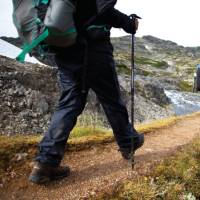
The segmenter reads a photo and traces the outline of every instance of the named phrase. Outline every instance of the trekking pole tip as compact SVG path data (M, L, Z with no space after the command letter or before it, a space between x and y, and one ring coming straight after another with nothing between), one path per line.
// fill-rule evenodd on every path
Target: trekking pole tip
M134 170L135 162L134 158L134 154L132 154L130 162L131 162L131 169Z

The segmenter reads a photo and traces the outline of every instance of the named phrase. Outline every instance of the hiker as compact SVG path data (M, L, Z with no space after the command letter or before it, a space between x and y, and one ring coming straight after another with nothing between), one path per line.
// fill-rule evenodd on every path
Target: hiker
M76 6L75 21L78 34L76 44L66 48L53 48L56 53L55 57L55 61L58 67L58 78L61 94L55 113L53 114L49 128L39 145L39 153L35 159L35 163L29 178L30 181L36 183L42 183L69 176L70 170L68 166L61 168L60 163L63 157L67 140L71 131L75 125L78 117L84 109L89 89L92 89L96 94L104 110L110 124L113 130L114 135L120 151L124 159L129 160L131 155L132 147L132 139L133 137L134 151L143 145L144 141L144 134L138 134L129 121L127 109L121 97L113 56L113 48L110 41L110 30L112 27L124 29L127 33L134 34L138 27L138 19L133 19L117 10L112 6L107 6L105 11L104 5L109 2L116 2L113 0L97 0L97 6L97 10L102 10L96 18L94 18L94 12L95 6L92 2L96 3L94 0L91 1L78 1ZM92 18L94 19L91 23L85 26L86 22ZM82 10L87 6L87 9Z
M197 64L196 67L196 72L194 74L194 79L193 88L193 92L197 92L200 91L200 64Z

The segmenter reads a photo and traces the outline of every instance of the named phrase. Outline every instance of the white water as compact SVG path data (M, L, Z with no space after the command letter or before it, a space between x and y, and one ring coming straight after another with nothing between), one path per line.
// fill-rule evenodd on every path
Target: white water
M11 58L15 59L19 54L22 50L19 48L1 39L0 40L0 55L1 55ZM40 62L35 58L33 57L30 57L28 54L26 57L26 60L24 60L31 63L44 64Z
M176 115L182 115L200 111L200 94L187 92L182 92L174 90L165 90L165 94L166 94L168 98L170 98L174 111Z

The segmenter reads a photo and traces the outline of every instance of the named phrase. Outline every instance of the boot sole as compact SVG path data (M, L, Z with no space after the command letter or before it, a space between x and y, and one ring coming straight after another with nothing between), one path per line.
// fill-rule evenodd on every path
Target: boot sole
M49 182L63 179L69 176L71 174L67 174L65 175L53 177L49 177L45 176L41 177L33 176L29 176L29 181L36 184L44 184Z
M50 178L45 176L44 177L30 176L28 180L33 183L38 184L43 184L49 182L50 182Z

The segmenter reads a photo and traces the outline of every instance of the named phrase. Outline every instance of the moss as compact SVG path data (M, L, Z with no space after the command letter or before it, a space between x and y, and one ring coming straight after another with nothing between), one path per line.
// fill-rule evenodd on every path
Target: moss
M127 66L123 64L119 64L118 66L117 64L117 72L121 74L125 74L130 75L131 71L131 69Z
M106 129L93 127L87 126L89 127L82 127L78 126L80 127L76 127L72 132L70 135L70 138L79 138L85 136L89 136L94 135L103 136L107 134L108 132L108 130Z
M189 75L192 74L193 75L195 73L196 69L195 67L191 67L186 69L185 68L185 73Z
M152 74L151 73L145 70L144 69L143 74L144 76L148 76Z
M151 72L146 70L143 70L143 72L144 74L142 75L147 76L155 76L155 72Z
M187 81L181 80L179 83L179 88L183 91L191 92L192 90L192 85L190 85Z
M6 136L0 136L0 169L6 169L9 165L9 163L12 159L16 153L21 153L31 151L31 149L35 149L36 146L38 142L41 137L39 136L14 136L10 137Z
M119 195L120 197L120 199L141 200L148 200L152 199L153 200L156 192L154 188L149 185L147 181L145 181L145 179L140 177L140 178L137 179L136 184L135 184L132 182L131 181L124 185L123 192Z
M83 137L69 139L67 146L67 150L70 151L78 151L88 149L93 146L95 145L95 146L99 144L103 144L110 143L114 141L114 138L111 132L108 132L102 135L101 133L100 135L93 133L95 134L88 136L81 136Z
M0 136L0 176L2 175L1 171L3 171L7 169L10 165L11 164L13 164L13 159L17 153L28 153L27 161L31 161L29 160L34 156L37 151L37 146L39 141L41 140L42 136L30 136L18 135L16 136ZM105 129L89 127L76 127L73 131L68 142L67 148L68 146L68 151L76 151L89 148L93 145L111 142L114 141L111 131L105 130Z
M109 193L105 193L101 195L96 199L107 199L120 200L124 199L129 200L160 200L164 199L166 200L193 199L200 199L200 138L196 138L194 142L178 152L175 156L166 159L157 166L146 176L139 176L130 181L126 181L117 186L113 191Z
M151 65L153 67L165 69L169 66L168 65L165 61L158 61L143 57L137 57L136 59L136 63L142 65Z
M5 169L9 166L12 160L16 153L24 153L24 152L28 153L28 162L33 157L37 150L37 146L39 141L40 141L42 136L28 136L21 135L17 136L0 136L0 176ZM76 127L73 131L68 142L68 151L77 151L90 148L91 146L99 144L109 143L115 141L111 130L104 129L91 127ZM182 119L195 117L200 115L200 113L195 113L195 114L179 117L173 117L165 119L152 122L148 124L144 124L136 125L136 129L140 132L146 133L154 131L171 125Z
M101 200L154 200L155 194L156 192L154 188L150 186L148 182L142 177L137 177L134 182L132 181L127 181L126 184L118 185L116 189L115 187L115 191L112 191L110 194L106 193L101 195L96 199Z
M137 68L137 70L136 74L139 74L145 76L153 76L156 74L154 72L143 69L139 68Z
M180 186L178 191L172 193L170 189L167 191L165 195L166 197L174 195L172 199L180 199L180 195L183 194L187 194L191 193L198 199L200 199L200 138L198 138L197 140L190 145L184 150L179 152L175 157L168 159L164 161L155 169L154 176L159 177L159 178L156 183L159 186L160 190L161 190L171 183L175 184Z
M152 122L146 124L136 125L136 128L138 132L146 133L155 131L162 128L169 126L170 126L175 123L179 120L181 119L178 117L171 117L169 118L158 120L156 120Z

